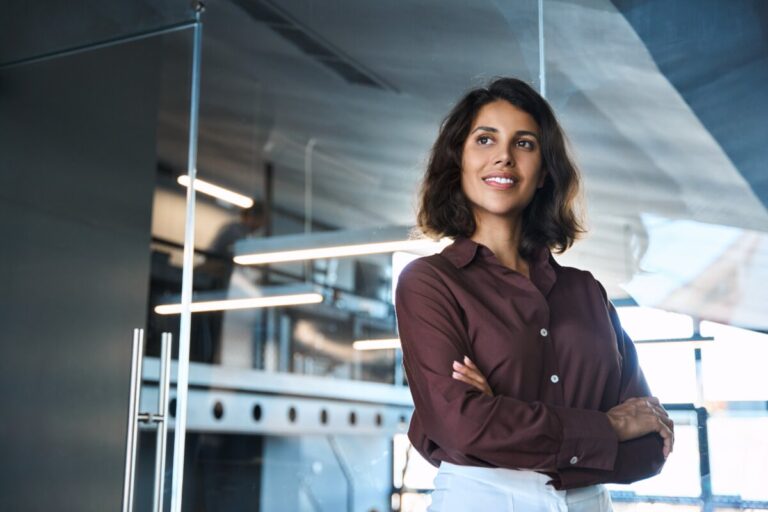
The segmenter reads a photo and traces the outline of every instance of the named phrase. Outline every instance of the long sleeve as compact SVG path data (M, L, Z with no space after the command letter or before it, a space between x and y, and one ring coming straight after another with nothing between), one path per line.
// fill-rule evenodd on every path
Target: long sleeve
M619 443L618 451L614 468L610 471L597 471L574 469L567 470L560 473L560 488L572 488L601 483L629 483L654 476L660 472L665 462L663 454L663 440L658 434L652 433L642 437ZM619 404L633 397L651 396L651 392L640 367L634 344L622 327L616 309L608 299L605 290L601 284L596 281L599 286L607 307L612 325L616 335L619 350L622 360L622 372L619 396Z
M555 472L567 468L606 472L613 469L619 443L606 415L600 411L553 406L538 401L527 402L503 395L487 396L471 386L452 378L452 363L470 354L470 343L461 308L447 285L429 264L416 259L401 274L396 292L395 304L405 368L414 402L416 423L425 438L413 438L413 426L409 434L415 447L434 465L443 457L459 463ZM430 457L437 452L441 458Z

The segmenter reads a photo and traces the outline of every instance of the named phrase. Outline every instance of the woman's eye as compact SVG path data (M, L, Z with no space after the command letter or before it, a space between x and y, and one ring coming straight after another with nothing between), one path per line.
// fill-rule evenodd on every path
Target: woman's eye
M493 140L488 136L482 135L477 138L477 142L481 144L482 145L486 145Z
M520 140L519 142L518 140L518 145L526 149L534 149L535 145L536 144L532 141L528 140Z

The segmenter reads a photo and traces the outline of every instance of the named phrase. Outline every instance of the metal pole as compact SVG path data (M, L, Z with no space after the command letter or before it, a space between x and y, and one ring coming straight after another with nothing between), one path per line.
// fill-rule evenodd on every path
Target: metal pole
M0 65L0 71L17 66L41 62L66 56L71 56L83 52L106 48L112 46L133 42L150 37L153 37L191 28L194 24L190 22L184 22L172 25L152 30L119 37L98 42L65 49L8 62Z
M700 465L700 483L701 489L702 511L708 512L714 509L712 498L713 497L711 479L711 472L709 456L708 429L708 412L705 407L696 407L695 411L697 415L697 428L699 449Z
M304 204L305 222L305 234L310 234L312 231L312 226L313 218L312 213L313 207L312 202L313 180L312 157L314 148L318 141L314 137L309 139L305 147L305 200ZM304 262L304 268L305 282L311 282L314 278L312 272L314 263L311 259Z
M538 0L538 21L539 55L539 71L540 93L542 97L546 98L546 78L545 57L544 24L543 0Z
M166 460L166 445L169 419L168 408L168 400L170 385L172 334L167 332L162 334L160 366L160 373L158 385L158 413L155 419L157 423L155 470L154 502L153 511L158 512L163 512L163 502Z
M135 477L136 451L137 447L138 413L142 376L143 346L143 329L134 329L133 336L131 368L129 399L129 408L127 429L126 454L122 512L131 512L133 507L133 500Z
M198 4L194 29L194 33L191 86L188 167L189 184L187 191L187 200L181 300L182 309L180 323L179 349L176 400L176 418L175 422L173 471L171 491L171 512L181 512L187 413L189 356L190 348L191 310L195 221L195 188L199 111L200 79L202 25L201 18L202 5Z
M354 508L354 486L353 475L344 458L334 436L332 435L327 435L328 442L347 484L347 512L353 512Z

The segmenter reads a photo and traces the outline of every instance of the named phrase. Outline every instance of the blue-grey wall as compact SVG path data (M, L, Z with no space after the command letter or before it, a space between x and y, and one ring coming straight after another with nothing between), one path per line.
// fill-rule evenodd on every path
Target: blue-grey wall
M0 423L0 510L119 511L122 493L132 330L145 324L148 291L150 224L156 160L157 95L160 72L160 40L153 38L0 69L0 285L0 340L0 394L4 420Z

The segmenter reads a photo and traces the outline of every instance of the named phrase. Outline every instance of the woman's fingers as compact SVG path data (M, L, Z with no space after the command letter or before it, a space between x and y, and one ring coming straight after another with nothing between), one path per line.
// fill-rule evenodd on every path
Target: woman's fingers
M637 438L650 432L656 432L661 436L664 443L663 452L665 459L674 449L674 423L656 397L638 397L629 399L608 411L608 416L621 441Z
M659 401L656 397L644 397L644 408L650 412L655 418L655 429L662 438L664 443L663 452L665 459L673 451L674 443L674 423Z
M483 388L485 384L485 380L481 374L462 364L454 360L453 367L454 371L466 377L472 381L481 388Z
M659 418L658 423L658 432L662 438L664 443L663 452L664 457L667 458L669 454L672 450L674 442L674 435L671 429Z
M471 360L468 356L464 356L464 364L470 368L478 372L479 374L479 370L475 364Z
M453 361L453 367L454 371L452 377L467 383L475 387L485 393L492 397L492 392L485 378L479 370L475 366L474 368L468 365L464 365L457 361Z
M482 386L475 381L464 375L456 371L452 371L452 377L457 380L459 380L479 389L482 390Z

